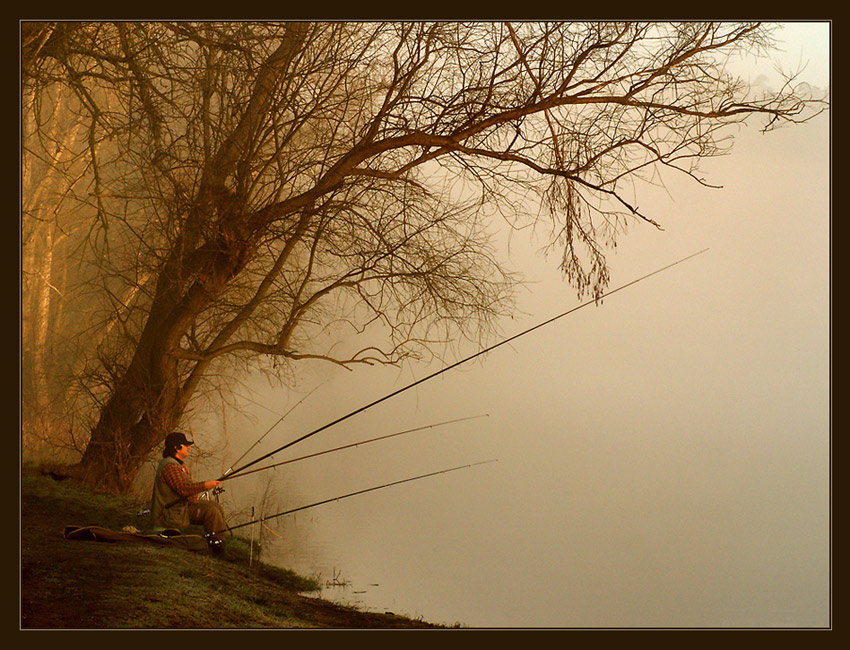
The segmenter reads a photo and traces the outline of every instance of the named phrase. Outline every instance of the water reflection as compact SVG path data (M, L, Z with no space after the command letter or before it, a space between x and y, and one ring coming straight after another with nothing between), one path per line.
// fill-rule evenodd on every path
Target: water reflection
M356 558L346 557L342 550L345 546L344 540L338 538L327 530L335 528L344 528L348 526L341 517L332 515L323 517L315 516L288 523L282 527L281 536L266 549L264 561L315 579L322 586L319 591L306 594L311 597L316 597L366 611L384 612L392 610L392 599L375 579L358 573Z

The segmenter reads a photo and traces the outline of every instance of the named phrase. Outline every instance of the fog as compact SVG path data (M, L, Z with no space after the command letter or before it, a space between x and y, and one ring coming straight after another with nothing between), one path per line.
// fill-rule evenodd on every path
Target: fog
M271 463L432 423L481 416L309 459L225 483L224 505L232 514L259 504L264 479L276 492L264 515L430 472L492 459L496 461L362 494L275 519L262 559L346 585L327 588L321 595L366 608L472 627L821 627L830 625L830 252L829 115L807 124L761 135L756 124L738 131L732 155L703 164L705 178L723 189L706 189L688 179L669 177L666 187L642 187L638 205L664 226L634 225L610 255L612 289L703 249L708 251L365 411L274 456ZM293 392L256 379L239 392L239 407L211 420L198 442L218 436L228 444L208 471L217 472L234 462L290 408L294 410L245 457L245 463L443 367L437 363L347 371L331 365L304 365ZM534 240L515 236L503 253L527 280L513 318L506 319L489 345L580 304L574 292ZM789 67L808 57L812 84L828 83L828 24L787 29ZM752 79L772 72L752 64Z

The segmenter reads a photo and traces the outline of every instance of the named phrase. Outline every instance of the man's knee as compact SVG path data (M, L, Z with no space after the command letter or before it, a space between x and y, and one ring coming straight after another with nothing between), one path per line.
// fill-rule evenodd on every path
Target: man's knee
M224 512L221 506L217 502L207 501L202 501L195 504L193 515L193 523L202 524L208 532L215 532L224 531L226 527Z

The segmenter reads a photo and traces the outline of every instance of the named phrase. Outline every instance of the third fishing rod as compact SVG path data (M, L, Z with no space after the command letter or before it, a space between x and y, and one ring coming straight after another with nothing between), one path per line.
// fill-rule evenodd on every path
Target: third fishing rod
M223 476L218 480L225 480L279 452L321 432L387 400L459 366L558 320L582 308L595 303L604 298L614 294L673 267L707 251L707 248L676 261L620 286L601 295L597 298L587 301L566 311L467 357L407 385L307 433L296 439L234 470L228 476Z
M294 513L354 496L434 476L493 462L497 462L498 459L475 462L469 464L436 471L421 475L407 478L376 486L363 489L343 495L325 499L321 501L298 507L254 520L253 516L251 521L227 527L228 529L206 533L204 536L208 538L215 535L258 523L286 515Z

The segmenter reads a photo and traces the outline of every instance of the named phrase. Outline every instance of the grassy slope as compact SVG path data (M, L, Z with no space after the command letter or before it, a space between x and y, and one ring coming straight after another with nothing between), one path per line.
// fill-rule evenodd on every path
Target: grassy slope
M316 590L316 583L287 570L265 565L249 567L247 542L230 537L226 558L181 549L123 542L114 543L65 540L64 526L98 525L118 530L135 522L134 506L132 500L95 494L69 481L58 482L31 468L23 468L21 490L21 629L224 628L334 628L338 629L431 628L439 626L390 614L362 612L305 595Z

